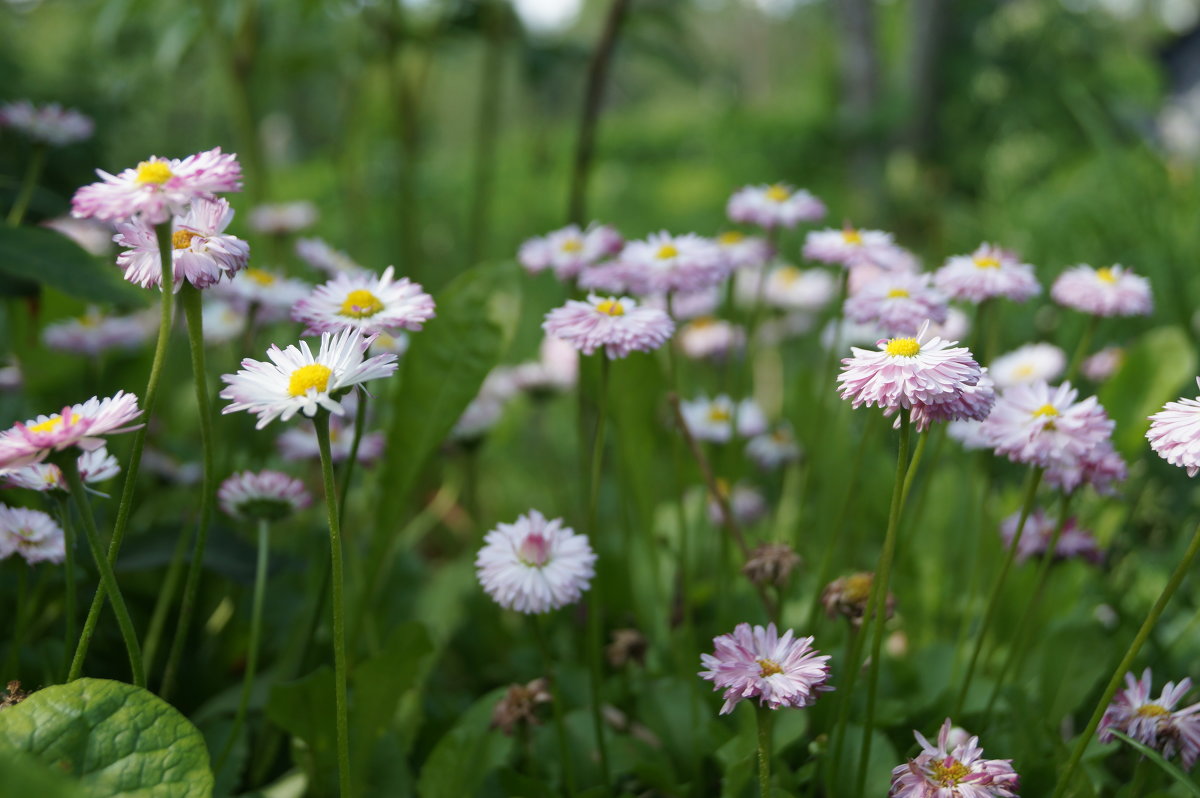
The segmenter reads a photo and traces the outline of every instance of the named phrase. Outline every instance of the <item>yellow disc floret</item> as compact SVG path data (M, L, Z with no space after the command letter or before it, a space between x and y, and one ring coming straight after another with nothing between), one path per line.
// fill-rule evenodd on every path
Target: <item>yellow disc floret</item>
M845 243L855 245L860 245L864 242L861 234L858 230L851 228L847 228L842 231L842 235Z
M1053 404L1046 403L1033 412L1034 417L1047 417L1051 418L1059 416L1059 412Z
M957 760L949 759L949 764L944 760L939 760L932 763L931 774L940 786L957 786L970 774L970 769L965 765Z
M583 248L583 241L577 238L568 238L561 243L561 250L565 252L572 253L580 252Z
M625 312L622 303L614 299L609 299L598 303L595 307L598 312L610 316L623 316Z
M1000 266L1000 262L997 258L989 256L978 256L973 259L975 267L983 269L998 269Z
M775 202L784 202L791 196L790 192L787 188L780 184L774 184L767 189L766 194L767 198Z
M730 421L732 416L730 411L719 405L713 405L708 412L708 418L711 423L722 423Z
M156 160L140 162L136 170L136 182L140 184L151 184L162 185L173 177L170 167L166 161Z
M262 286L268 286L276 283L276 277L269 272L252 267L245 270L244 273L247 278Z
M172 244L173 248L179 250L189 248L193 239L197 237L201 237L200 234L184 229L176 230L172 235Z
M759 659L755 661L760 666L760 677L765 678L774 675L783 673L783 669L775 661L768 659Z
M910 357L915 357L920 351L920 345L915 338L896 338L890 340L887 345L885 351L889 356Z
M1096 275L1100 281L1110 284L1114 284L1117 282L1117 278L1112 268L1110 267L1105 267L1097 270Z
M369 291L362 289L357 289L348 294L339 311L339 315L355 318L363 318L373 316L384 309L383 303Z
M802 272L797 267L789 265L782 266L775 270L774 274L776 278L785 284L790 285L800 278Z
M331 369L321 364L309 364L294 371L289 380L288 391L291 396L301 396L307 394L310 389L314 389L319 392L326 392L329 379L332 373Z
M668 243L660 246L656 254L657 259L668 259L673 258L679 255L679 250L672 244Z
M60 414L55 414L45 421L28 427L29 431L37 433L49 433L59 428L65 422ZM70 423L75 425L80 419L80 415L74 412L71 416Z
M908 290L901 288L893 288L887 292L887 298L907 298L911 295Z
M1163 707L1156 704L1144 704L1136 709L1136 714L1143 717L1157 717L1169 714L1169 711Z
M739 243L745 239L745 234L740 231L726 231L720 235L718 240L721 245L730 245Z

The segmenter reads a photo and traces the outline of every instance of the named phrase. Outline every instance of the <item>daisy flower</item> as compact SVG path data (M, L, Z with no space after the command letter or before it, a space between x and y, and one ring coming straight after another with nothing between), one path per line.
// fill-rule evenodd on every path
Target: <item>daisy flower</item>
M258 233L273 235L286 235L311 227L318 219L317 207L309 201L296 201L285 203L258 205L250 211L248 220L250 229Z
M41 462L0 473L0 481L12 486L42 492L53 490L68 491L68 485L58 465L50 463ZM98 449L83 452L76 460L82 482L90 484L105 481L117 475L120 471L119 461L102 446Z
M215 291L216 295L227 300L237 308L247 313L252 306L257 308L257 319L266 322L282 321L289 318L292 308L312 293L312 286L301 280L289 277L278 271L252 267L244 270L229 281L218 285Z
M394 279L394 268L390 265L381 276L367 273L337 275L334 279L314 289L311 295L297 302L291 311L293 320L307 325L306 335L356 328L365 335L402 330L420 330L423 323L435 315L433 298L407 278Z
M741 622L732 633L714 637L714 654L701 654L701 663L707 670L700 672L701 678L713 682L715 690L724 690L724 703L719 714L729 714L742 699L759 698L759 705L774 709L785 707L804 708L814 704L819 693L834 690L827 683L829 678L828 655L821 655L812 647L813 637L794 638L792 629L788 629L780 637L773 622L764 627Z
M1021 262L1014 253L986 243L969 255L953 256L935 273L935 283L938 289L952 298L977 303L997 297L1003 297L1020 303L1037 295L1041 290L1032 265Z
M698 291L715 285L729 275L730 267L719 246L711 240L692 233L677 236L663 231L652 235L646 239L628 243L621 253L615 268L629 290L636 294L648 294Z
M833 300L838 290L837 280L825 269L800 269L792 265L785 264L771 269L766 275L766 284L763 289L763 297L769 305L786 310L796 310L812 312L820 311Z
M137 216L152 226L168 221L172 214L183 215L189 203L197 199L212 199L217 192L241 191L241 168L235 154L226 154L218 147L180 160L159 158L155 156L115 175L97 169L102 181L80 188L72 198L72 214L77 217L92 217L103 221L130 219Z
M940 324L947 319L948 304L945 296L931 286L931 278L928 274L896 272L883 274L847 299L844 306L844 315L852 321L864 324L874 324L887 333L895 335L913 335L927 321Z
M65 108L56 102L38 107L26 99L0 106L0 126L19 131L34 141L54 146L64 146L91 138L94 130L94 124L91 118L73 109Z
M1066 356L1062 349L1050 343L1031 343L1000 356L990 365L990 371L997 386L1001 389L1006 389L1022 383L1048 382L1060 376L1066 367Z
M1036 509L1027 517L1015 556L1015 562L1021 563L1031 558L1040 558L1046 551L1057 525L1057 520L1040 509ZM1103 556L1092 533L1077 526L1077 520L1071 517L1064 525L1055 548L1055 560L1064 560L1079 558L1098 565ZM1011 548L1020 520L1021 512L1017 511L1003 521L999 530L1006 548Z
M1098 738L1102 742L1112 741L1114 729L1162 753L1168 759L1180 752L1184 768L1190 770L1200 753L1200 722L1196 719L1200 710L1200 702L1177 710L1175 706L1191 688L1191 679L1185 678L1178 683L1168 682L1157 699L1151 699L1152 672L1148 667L1137 681L1131 672L1125 675L1126 688L1117 693L1100 721Z
M518 253L518 261L529 273L534 274L549 269L560 279L565 280L572 278L603 260L620 252L624 243L622 236L611 226L593 223L585 231L573 224L540 237L531 238L522 244Z
M172 237L172 260L175 292L179 291L185 279L199 289L209 288L225 277L230 279L247 265L250 251L248 244L235 236L223 234L235 214L225 199L197 198L183 215L175 219ZM117 265L123 269L126 280L142 287L160 286L162 280L161 259L154 227L144 217L118 223L114 242L127 249L117 256Z
M136 395L119 391L114 396L101 399L94 397L82 403L63 408L61 413L39 416L0 433L0 470L42 461L50 454L75 446L84 451L96 450L104 445L103 436L125 432L139 428L141 424L131 424L143 412L138 408Z
M657 308L666 312L675 320L685 320L716 315L722 300L721 291L715 286L697 291L673 294L669 297L663 294L652 295L644 298L642 302L644 306Z
M929 336L927 326L923 326L916 337L899 337L878 340L876 351L852 347L852 357L843 359L843 369L837 378L843 399L851 400L854 409L860 406L901 409L924 408L944 404L958 406L963 402L966 388L976 385L984 374L967 347L954 347L955 342Z
M674 321L662 310L641 306L630 297L600 297L590 294L586 301L568 300L566 304L547 313L542 327L546 333L569 342L585 355L589 355L602 347L609 359L623 358L633 351L649 352L661 346L674 333Z
M728 502L735 521L742 527L750 526L767 515L768 509L767 501L761 491L749 485L739 484L730 489L725 480L718 480L717 487ZM714 497L710 496L707 509L710 522L718 526L723 523L724 517L719 501Z
M65 559L65 540L62 528L46 513L21 507L10 507L0 504L0 560L15 553L20 555L31 565L45 561L60 563Z
M1124 460L1115 450L1110 439L1105 439L1079 457L1055 462L1046 469L1044 477L1047 484L1067 492L1072 491L1084 484L1091 485L1096 492L1105 495L1115 495L1115 484L1125 481L1128 475L1128 469Z
M371 337L363 337L353 328L337 333L322 333L319 352L314 356L306 342L301 341L298 348L292 344L282 351L274 344L267 351L270 363L246 358L237 374L221 375L227 387L218 395L232 402L221 411L225 414L245 410L258 415L257 429L261 429L277 417L286 422L298 412L312 418L322 407L334 415L343 415L344 409L337 396L369 380L391 376L397 368L396 356L389 353L364 359L364 354L372 341Z
M1152 312L1153 302L1149 280L1136 274L1121 265L1094 269L1084 263L1066 270L1056 279L1051 289L1051 298L1060 305L1098 316L1123 316L1148 315Z
M96 355L112 349L136 349L147 341L151 333L153 322L145 313L125 316L106 316L93 306L88 308L83 316L47 324L42 331L43 341L48 349L79 354Z
M918 756L893 770L888 798L1016 798L1019 787L1019 777L1012 767L1011 760L985 759L975 735L955 744L951 743L952 722L947 718L939 731L936 747L919 732L913 732L922 749Z
M300 481L278 471L265 470L258 472L244 471L232 475L222 482L217 495L218 501L223 511L234 518L243 519L281 520L300 510L305 509L311 502L311 496Z
M767 229L778 227L792 228L801 222L818 221L826 215L826 206L808 191L796 189L784 183L776 183L771 185L747 186L735 192L728 201L726 211L730 220L739 223L754 224Z
M1195 399L1183 399L1166 403L1162 410L1149 417L1151 423L1146 435L1152 449L1171 465L1185 467L1189 477L1195 476L1200 469L1200 396ZM1196 382L1200 386L1200 376Z
M687 357L697 360L707 359L722 360L734 352L744 348L746 338L744 329L725 320L711 317L702 317L689 322L680 330L677 340L680 349Z
M297 255L315 269L332 276L345 272L353 273L366 270L354 260L345 252L333 249L327 242L319 238L301 238L296 241L295 250Z
M715 240L718 247L731 270L760 267L764 265L772 256L773 252L769 243L761 237L749 236L740 231L732 230L721 233Z
M202 309L203 339L206 345L215 346L229 342L244 332L247 321L245 310L222 298L218 297L203 302Z
M1124 362L1125 352L1121 347L1110 346L1103 349L1086 358L1081 365L1081 372L1085 378L1095 383L1101 383L1112 377Z
M586 537L564 526L561 519L547 520L538 510L531 510L511 524L502 523L485 535L484 544L475 561L478 579L486 592L502 607L528 614L547 612L576 602L588 588L593 577L596 557Z
M734 435L735 423L737 436L747 438L753 438L765 432L768 426L764 413L753 399L748 398L736 403L727 395L719 395L712 399L702 395L696 399L682 401L680 405L681 414L691 436L696 440L723 443L730 441Z
M761 469L766 471L773 470L783 465L797 461L800 457L800 449L790 425L782 424L772 431L753 437L746 446L746 456Z
M1055 389L1043 382L1015 386L1000 394L991 413L984 422L983 432L990 440L997 454L1006 456L1013 461L1045 468L1065 466L1069 467L1110 438L1114 424L1094 396L1076 402L1078 392L1067 382Z
M579 365L579 352L571 343L552 336L545 336L539 348L539 360L522 364L513 368L512 377L517 389L538 395L568 391L578 383Z
M962 341L971 332L971 319L965 312L956 307L950 306L947 311L946 321L939 323L931 323L930 328L932 334L946 339Z
M983 368L977 382L973 385L962 385L960 395L951 401L925 405L914 405L911 409L910 421L918 432L926 430L931 423L938 422L972 421L981 422L989 416L995 404L996 397L995 388L987 369ZM884 412L884 417L889 417L898 412L898 408L887 408ZM898 417L894 425L897 429L900 422Z
M806 259L825 263L838 264L852 269L862 266L874 266L889 271L897 267L899 249L894 243L891 235L882 231L860 230L847 226L842 229L830 229L808 232L802 253Z

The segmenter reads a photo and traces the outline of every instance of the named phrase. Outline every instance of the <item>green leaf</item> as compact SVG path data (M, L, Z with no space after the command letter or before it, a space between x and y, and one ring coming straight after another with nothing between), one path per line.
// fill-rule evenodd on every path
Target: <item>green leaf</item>
M121 682L97 679L81 679L69 684L47 687L0 714L0 743L27 753L45 765L79 778L86 795L107 798L206 798L211 795L214 784L204 739L196 728L174 708L146 690Z
M298 680L272 685L266 708L267 717L286 732L305 743L304 761L300 762L314 788L325 787L318 794L329 792L332 785L336 783L336 720L333 670L327 666L323 666Z
M41 798L85 798L86 794L83 788L68 777L26 754L0 746L0 787L5 795L34 796Z
M421 769L418 784L418 795L422 798L460 798L478 794L479 788L488 772L502 764L508 757L513 743L512 739L489 728L493 708L506 692L507 688L498 688L477 700L456 725L439 740Z
M401 625L394 630L380 653L356 668L353 677L353 722L361 744L374 739L388 729L403 693L416 685L421 666L434 649L429 635L422 624L414 621Z
M1156 412L1168 401L1178 397L1195 375L1196 354L1187 337L1177 326L1156 328L1145 333L1126 351L1119 371L1103 387L1099 393L1100 402L1117 424L1114 441L1118 449L1129 458L1145 447L1144 435L1149 425L1148 416Z
M123 280L115 267L91 255L65 236L51 230L39 227L22 226L18 227L0 227L0 275L21 280L32 281L89 302L111 303L124 307L135 307L147 304L148 294Z
M1188 793L1193 796L1200 796L1200 786L1193 781L1178 767L1165 759L1155 750L1117 730L1110 729L1111 734L1120 739L1134 748L1146 757L1178 783L1183 786Z

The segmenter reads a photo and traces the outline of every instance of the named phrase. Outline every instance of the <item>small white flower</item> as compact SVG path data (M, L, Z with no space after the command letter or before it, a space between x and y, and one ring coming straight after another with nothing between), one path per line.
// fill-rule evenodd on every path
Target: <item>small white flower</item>
M563 525L561 519L547 520L539 511L531 510L511 524L501 523L484 537L485 544L476 558L477 575L483 588L500 606L527 614L548 612L578 601L595 574L594 567L596 557L586 537Z
M762 434L767 428L766 418L754 399L745 399L736 404L726 395L720 395L710 400L705 396L681 403L681 413L689 431L696 440L724 443L733 438L735 418L738 436L749 438Z
M1049 343L1034 343L1025 345L996 359L989 370L998 388L1006 389L1015 385L1040 381L1053 382L1063 371L1066 365L1066 356L1062 349Z

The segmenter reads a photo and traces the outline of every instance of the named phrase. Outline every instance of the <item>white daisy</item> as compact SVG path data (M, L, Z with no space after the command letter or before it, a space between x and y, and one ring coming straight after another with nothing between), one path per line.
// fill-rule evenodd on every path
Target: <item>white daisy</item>
M586 537L563 525L561 519L547 520L539 511L531 510L511 524L502 523L486 535L476 560L477 575L485 591L502 607L527 614L548 612L578 601L595 574L594 565L597 558Z
M367 334L421 329L423 323L434 316L434 301L419 285L405 278L394 280L394 268L389 266L381 276L367 273L337 275L330 281L314 289L312 294L296 303L292 310L293 320L309 325L306 334L355 329Z

